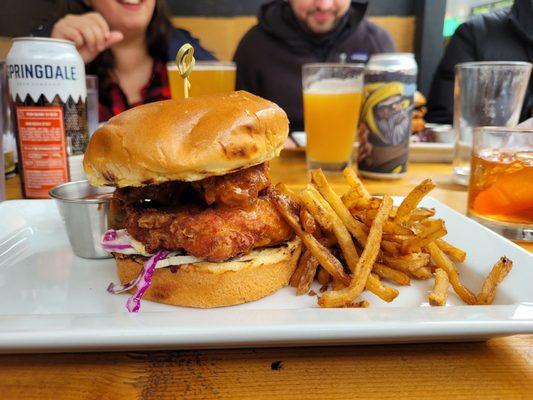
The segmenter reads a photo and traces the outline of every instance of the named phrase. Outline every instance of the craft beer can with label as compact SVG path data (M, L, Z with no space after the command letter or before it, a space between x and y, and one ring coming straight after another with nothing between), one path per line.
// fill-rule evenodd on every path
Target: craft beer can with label
M385 179L396 179L406 174L409 149L412 111L414 94L416 90L417 65L412 53L384 53L371 56L365 70L363 94L364 98L361 111L359 131L358 166L360 175L370 178Z
M23 193L25 198L48 198L48 191L56 185L73 180L84 179L81 166L83 155L88 143L85 68L83 61L72 42L64 40L28 37L14 39L6 61L6 66L14 117L16 121L17 140Z

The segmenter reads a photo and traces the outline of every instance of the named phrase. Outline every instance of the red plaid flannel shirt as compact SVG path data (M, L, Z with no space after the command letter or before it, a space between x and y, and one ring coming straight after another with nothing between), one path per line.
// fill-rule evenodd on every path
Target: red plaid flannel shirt
M141 91L142 101L134 104L129 104L126 96L120 87L117 82L112 81L99 87L99 118L100 122L106 121L112 117L128 109L139 105L161 100L170 99L170 91L165 63L159 60L154 60L153 70L151 79L148 83Z

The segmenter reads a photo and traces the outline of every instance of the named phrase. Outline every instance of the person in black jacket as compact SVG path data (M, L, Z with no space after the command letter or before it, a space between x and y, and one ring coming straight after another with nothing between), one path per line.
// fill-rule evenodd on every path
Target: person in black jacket
M247 90L277 103L288 113L292 131L303 130L303 116L301 70L302 64L314 62L365 61L370 54L394 51L394 44L385 30L364 19L367 3L347 0L331 0L327 1L315 0L276 0L265 4L261 7L258 17L258 24L248 31L239 44L234 57L237 67L237 88Z
M454 69L457 63L476 61L520 61L533 62L533 0L516 0L512 7L475 17L460 26L451 39L434 77L428 99L428 111L426 118L428 122L451 124L453 120ZM533 100L532 81L530 80L520 117L521 121L532 116L533 106Z

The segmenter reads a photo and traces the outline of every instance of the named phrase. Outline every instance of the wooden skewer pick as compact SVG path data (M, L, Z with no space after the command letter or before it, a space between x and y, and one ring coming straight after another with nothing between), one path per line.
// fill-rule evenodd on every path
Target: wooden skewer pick
M184 89L184 97L187 98L189 97L189 90L191 86L188 78L192 71L195 65L194 49L188 42L180 48L176 57L176 62L180 75L183 79Z

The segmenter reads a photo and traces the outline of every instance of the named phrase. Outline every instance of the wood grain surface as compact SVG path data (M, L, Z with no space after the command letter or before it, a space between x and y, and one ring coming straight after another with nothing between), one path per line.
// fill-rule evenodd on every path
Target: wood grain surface
M0 399L204 399L209 398L232 399L446 399L533 399L533 336L515 336L474 343L452 343L327 347L184 351L32 355L0 355ZM411 164L406 178L396 181L370 181L364 182L373 194L404 194L423 178L430 177L437 183L437 188L431 195L463 213L466 205L466 190L450 182L451 166L446 164ZM295 188L302 187L308 179L302 154L288 152L271 164L273 181L283 181ZM8 199L21 197L17 178L7 181ZM337 191L342 191L346 186L339 177L328 177Z
M483 343L462 343L296 348L149 352L36 355L9 355L0 357L0 398L19 399L204 399L208 398L231 399L398 399L530 399L533 392L533 336L517 336L512 338L496 339Z

